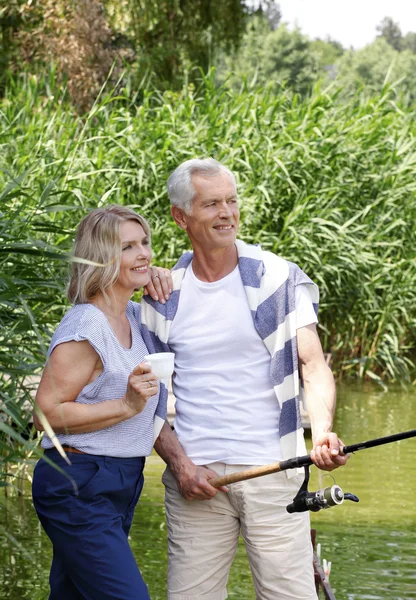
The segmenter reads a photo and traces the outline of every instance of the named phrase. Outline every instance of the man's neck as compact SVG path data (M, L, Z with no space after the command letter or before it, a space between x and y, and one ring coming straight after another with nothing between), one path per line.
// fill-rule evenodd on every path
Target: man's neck
M220 248L204 252L200 249L194 249L194 253L192 265L193 272L198 279L205 282L215 282L225 277L234 270L238 263L238 255L236 246L233 244L226 248Z

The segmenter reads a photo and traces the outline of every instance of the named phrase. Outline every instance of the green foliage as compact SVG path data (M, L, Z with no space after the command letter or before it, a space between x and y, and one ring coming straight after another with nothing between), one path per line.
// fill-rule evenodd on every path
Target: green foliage
M286 86L301 94L306 94L311 88L318 75L319 67L316 54L312 51L312 47L307 37L302 34L298 28L291 32L284 23L277 28L273 30L269 21L264 15L251 17L247 31L236 54L232 57L223 57L219 65L218 81L222 82L226 80L237 88L245 77L257 81L260 86L272 81L278 86Z
M315 55L316 55L317 61L321 68L325 68L330 67L335 64L338 59L343 55L344 51L342 44L329 38L325 40L317 39L310 42L310 46Z
M25 0L10 0L0 7L0 85L2 85L2 77L9 67L11 61L18 52L18 44L16 40L16 33L19 29L24 28L31 31L39 19L39 10L36 4L33 6Z
M0 11L0 83L10 68L15 74L23 70L31 74L44 73L52 60L56 65L61 84L65 84L73 104L83 112L89 109L101 87L107 81L112 88L119 77L121 65L130 65L131 77L139 82L144 78L151 78L154 87L174 89L182 86L185 72L191 81L197 66L207 72L220 49L228 52L237 47L245 27L246 17L254 9L248 8L243 0L119 0L46 0L31 2L24 0L13 0Z
M244 84L239 92L215 87L212 75L201 80L198 89L189 86L180 93L140 91L143 101L140 106L128 87L118 96L104 95L84 119L74 114L52 77L39 82L34 77L10 86L0 104L1 157L0 170L1 216L0 336L2 413L8 429L2 428L0 454L10 460L26 450L12 432L23 432L29 416L24 406L33 399L34 375L40 372L51 335L68 305L64 297L68 254L76 225L89 209L110 202L133 206L149 219L153 232L154 262L170 267L190 243L171 220L166 190L166 178L181 161L194 156L214 156L229 166L237 175L242 215L241 237L298 263L319 285L321 292L320 328L324 349L333 353L335 372L405 382L413 376L416 340L415 237L416 145L413 112L400 104L391 87L371 97L362 96L347 104L338 103L338 92L316 88L309 99L302 100L288 89L276 95L274 88L252 88ZM27 448L35 443L29 438Z
M66 88L73 104L82 112L90 108L101 88L107 82L112 88L120 75L122 65L132 60L132 50L121 45L117 47L113 33L107 23L102 4L97 0L51 0L33 1L13 0L6 9L0 10L0 35L3 15L3 34L0 38L0 47L3 51L3 69L0 73L0 84L4 85L10 73L18 74L24 72L31 74L43 73L49 69L52 62L55 66L55 75Z
M405 50L409 50L414 54L416 54L416 33L414 32L408 32L403 38L402 48Z
M154 84L158 87L174 89L182 87L184 74L196 66L207 72L219 50L223 49L227 52L237 47L245 27L246 16L250 12L243 0L116 0L104 0L105 5L115 32L121 32L128 37L136 51L137 60L132 70L139 81L147 74L151 74Z
M402 49L403 42L402 37L402 33L399 25L390 17L385 17L380 24L376 28L379 33L379 37L384 38L389 45L396 50L399 51Z
M309 91L316 78L318 67L313 55L310 51L310 43L307 37L302 34L298 28L291 32L285 25L281 25L278 29L270 33L265 40L264 49L264 69L266 80L276 80L289 86L295 91L303 94Z
M416 56L408 50L398 52L384 38L380 37L373 43L358 51L351 50L344 53L336 65L338 84L344 88L343 95L348 96L356 93L357 89L364 88L370 93L379 92L387 81L391 83L400 81L400 88L406 95L410 103L416 101Z
M411 276L414 268L416 207L414 170L416 165L415 128L411 112L398 105L393 90L386 87L382 94L347 104L337 103L337 93L316 89L310 99L302 101L288 90L276 96L272 89L252 89L246 86L239 92L214 87L212 77L207 77L197 90L185 89L181 94L143 92L143 105L136 107L127 92L120 98L105 97L91 111L86 120L76 118L60 100L57 89L47 99L39 95L40 87L33 79L22 88L18 87L3 101L2 128L4 207L9 220L2 234L5 241L4 272L14 281L6 305L8 322L25 320L21 330L35 337L24 307L11 303L11 296L24 298L29 311L40 311L35 317L40 336L47 339L63 309L63 262L54 258L53 251L61 255L69 250L74 227L86 210L106 202L135 205L149 218L153 231L155 261L170 267L189 242L171 221L165 186L168 175L182 161L192 156L215 155L237 173L242 204L242 236L299 263L319 282L323 296L321 318L326 350L333 349L339 366L352 359L369 360L376 372L396 379L406 372L407 349L414 348L415 307ZM393 368L386 356L389 351L397 362Z
M416 54L416 33L410 31L403 37L399 24L394 22L391 17L385 17L376 29L379 31L379 37L383 38L391 47L398 51L408 50L414 54Z

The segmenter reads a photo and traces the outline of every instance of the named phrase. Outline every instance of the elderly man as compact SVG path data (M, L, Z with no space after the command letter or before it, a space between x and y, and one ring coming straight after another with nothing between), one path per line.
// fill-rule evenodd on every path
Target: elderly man
M258 600L315 600L308 513L287 514L286 508L302 484L303 475L294 471L271 475L234 484L218 490L209 484L212 477L306 453L299 413L299 371L303 381L313 437L312 461L321 469L331 470L345 463L346 458L339 453L343 442L331 431L335 400L335 388L332 374L325 361L316 330L317 287L296 265L237 239L239 212L235 179L231 171L213 159L192 159L180 165L169 178L168 191L174 220L188 235L194 251L183 255L173 270L174 289L169 299L160 303L145 297L142 313L144 336L149 335L160 351L175 351L174 393L176 397L175 431L165 424L155 447L167 464L164 477L169 550L168 599L173 600L223 600L227 597L226 584L240 533L244 539Z

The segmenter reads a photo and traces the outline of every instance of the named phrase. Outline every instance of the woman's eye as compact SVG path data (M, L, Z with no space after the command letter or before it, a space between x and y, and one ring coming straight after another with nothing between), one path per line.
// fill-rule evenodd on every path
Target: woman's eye
M128 246L123 247L122 251L123 249L123 251L131 248L133 246L130 245L126 245Z

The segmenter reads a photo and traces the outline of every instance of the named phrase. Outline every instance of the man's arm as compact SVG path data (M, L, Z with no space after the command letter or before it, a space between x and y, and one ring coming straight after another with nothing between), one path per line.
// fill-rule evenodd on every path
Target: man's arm
M315 324L297 329L297 342L300 370L304 385L306 400L306 407L311 423L312 430L313 448L311 455L313 462L321 469L330 471L346 463L348 457L341 455L340 450L344 444L332 430L336 399L335 383L332 373L325 360Z
M171 469L178 482L179 490L186 500L206 500L214 497L219 490L224 492L228 491L226 487L215 488L209 484L208 480L217 476L217 473L208 468L195 465L186 455L176 436L166 421L154 446L156 451Z

